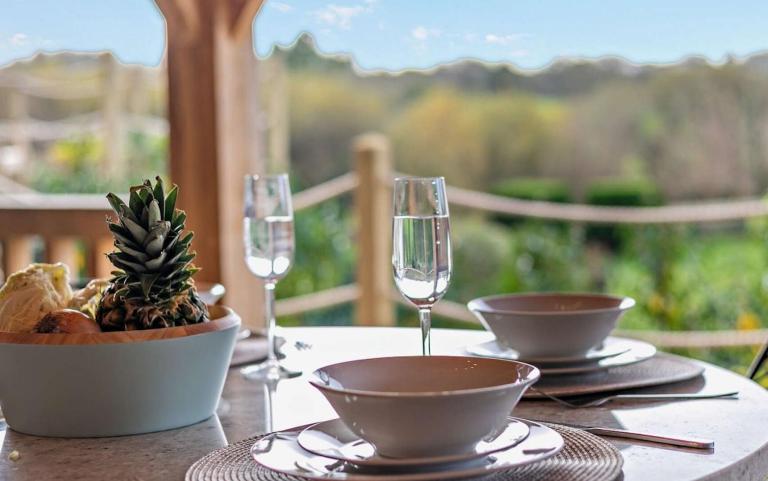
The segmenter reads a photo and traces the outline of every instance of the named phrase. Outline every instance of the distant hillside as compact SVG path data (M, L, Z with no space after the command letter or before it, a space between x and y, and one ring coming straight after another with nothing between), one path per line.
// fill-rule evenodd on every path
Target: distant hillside
M685 70L712 66L701 57L690 57L677 64L651 65L634 64L619 57L607 57L595 60L576 58L560 58L544 69L533 71L520 70L509 64L487 63L472 59L461 60L422 71L414 70L398 73L376 72L355 72L353 59L345 55L325 55L319 52L311 35L303 33L291 47L279 47L274 50L284 58L288 70L336 73L362 78L372 83L396 83L406 90L417 90L425 84L446 84L461 90L494 92L513 89L544 95L559 97L583 94L603 84L618 80L643 80L660 72ZM39 54L27 59L21 59L0 69L0 99L4 89L22 86L17 79L28 73L41 78L49 77L51 81L80 81L86 83L94 81L94 73L114 58L108 53L81 53L64 52L53 54ZM735 63L756 74L768 76L768 52L761 52ZM147 77L147 81L158 82L164 67L149 67L119 64L119 68ZM0 119L4 114L0 106Z
M712 66L704 58L692 56L677 64L651 65L634 64L624 59L616 57L607 57L595 60L576 58L559 58L545 69L533 71L520 70L509 64L497 64L468 59L437 66L433 69L422 71L405 71L401 73L371 73L361 72L356 74L372 81L395 82L412 89L424 83L442 83L462 90L495 92L500 90L515 89L541 95L560 96L578 95L592 90L602 84L617 80L643 80L657 73L671 70L678 71ZM345 55L324 55L319 52L311 35L303 34L290 48L277 48L278 53L285 56L289 69L323 72L354 73L353 60ZM746 70L768 76L768 52L762 52L735 63L742 64Z

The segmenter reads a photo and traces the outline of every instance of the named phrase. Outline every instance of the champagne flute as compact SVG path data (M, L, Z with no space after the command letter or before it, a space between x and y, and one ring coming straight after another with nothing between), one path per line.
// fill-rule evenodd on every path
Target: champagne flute
M277 175L246 175L245 182L244 244L245 248L245 263L252 274L264 282L268 346L268 355L267 360L259 364L244 367L241 371L248 379L273 380L298 376L300 372L291 371L280 365L278 359L275 333L276 325L274 304L276 283L285 276L293 263L294 243L293 214L290 189L287 173Z
M395 282L401 294L418 308L422 337L422 355L431 354L430 337L432 306L445 294L450 281L452 266L449 220L449 215L444 177L404 177L395 179L394 189L393 252L392 260Z

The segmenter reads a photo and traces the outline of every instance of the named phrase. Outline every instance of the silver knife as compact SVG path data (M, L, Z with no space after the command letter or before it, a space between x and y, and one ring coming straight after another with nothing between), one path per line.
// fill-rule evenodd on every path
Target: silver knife
M687 437L685 438L659 435L613 428L566 423L558 421L538 420L531 419L532 421L558 424L583 430L592 434L599 436L606 436L644 441L662 444L708 450L713 449L715 444L713 440Z

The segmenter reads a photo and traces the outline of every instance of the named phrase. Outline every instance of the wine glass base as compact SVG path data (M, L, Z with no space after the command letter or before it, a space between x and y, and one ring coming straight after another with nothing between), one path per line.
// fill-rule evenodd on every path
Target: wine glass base
M260 380L264 381L284 379L294 378L300 376L301 372L288 369L275 360L268 360L261 363L243 367L240 371L245 378L252 380Z

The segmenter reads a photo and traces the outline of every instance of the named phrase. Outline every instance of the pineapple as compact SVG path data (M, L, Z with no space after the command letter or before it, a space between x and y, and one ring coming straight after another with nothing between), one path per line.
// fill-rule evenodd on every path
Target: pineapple
M106 196L118 217L116 222L107 222L114 237L116 250L107 256L116 268L96 311L96 320L104 331L147 329L171 327L208 321L208 309L196 293L192 277L198 270L191 263L196 254L188 249L194 235L190 232L182 235L187 214L175 208L178 189L175 185L166 195L161 178L157 177L154 187L148 179L142 185L131 187L128 206L112 192Z

